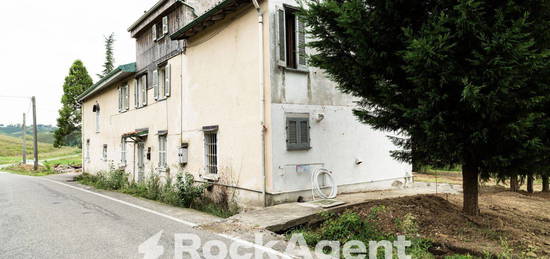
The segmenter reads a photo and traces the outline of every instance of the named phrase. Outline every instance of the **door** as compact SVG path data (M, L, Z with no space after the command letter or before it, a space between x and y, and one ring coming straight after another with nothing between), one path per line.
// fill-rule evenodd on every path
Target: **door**
M144 151L145 146L143 142L139 142L141 143L138 143L137 160L137 178L140 183L143 180L144 176L145 167L144 163L145 155L145 149Z

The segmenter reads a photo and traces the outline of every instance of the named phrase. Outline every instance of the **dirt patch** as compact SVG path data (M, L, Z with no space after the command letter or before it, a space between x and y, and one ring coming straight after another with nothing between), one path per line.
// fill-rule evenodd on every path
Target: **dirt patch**
M531 257L545 258L550 257L550 194L528 194L507 192L497 188L484 188L480 198L481 215L475 217L467 216L461 212L462 202L462 195L446 195L442 196L426 195L372 201L351 209L351 210L366 218L373 207L385 207L384 212L379 214L379 226L385 233L400 233L402 228L398 222L404 219L414 220L417 226L415 230L419 236L432 240L436 246L429 251L436 254L468 253L481 256L488 252L494 255L502 255L513 254L522 258Z

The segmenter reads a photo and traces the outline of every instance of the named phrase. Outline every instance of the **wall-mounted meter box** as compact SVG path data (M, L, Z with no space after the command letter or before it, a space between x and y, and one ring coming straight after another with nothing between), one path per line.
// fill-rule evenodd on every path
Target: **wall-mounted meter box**
M179 163L182 164L187 164L188 162L188 143L182 143L181 146L178 151L178 155Z

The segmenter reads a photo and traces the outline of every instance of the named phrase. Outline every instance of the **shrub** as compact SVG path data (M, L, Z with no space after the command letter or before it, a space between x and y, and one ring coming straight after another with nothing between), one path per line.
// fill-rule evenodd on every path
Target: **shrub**
M181 206L189 208L193 205L196 200L203 195L205 189L205 185L195 185L195 183L193 175L187 173L184 175L179 173L176 178L177 179L176 186L178 193L179 199Z
M178 206L180 205L179 196L177 191L175 188L171 177L168 177L165 184L162 187L160 198L160 201L171 205Z

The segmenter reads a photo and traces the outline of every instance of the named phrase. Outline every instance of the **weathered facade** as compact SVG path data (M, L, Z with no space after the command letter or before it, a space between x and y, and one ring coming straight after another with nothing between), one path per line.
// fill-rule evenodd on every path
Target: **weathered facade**
M134 70L123 67L82 96L83 114L84 171L93 173L113 167L123 168L138 181L152 173L171 178L180 171L194 174L197 180L233 189L241 206L261 206L311 197L311 173L320 168L331 170L340 192L348 192L390 188L410 181L411 166L393 160L388 152L396 148L386 137L389 133L376 131L358 122L352 114L355 98L339 92L320 70L307 66L305 55L309 51L302 45L306 40L303 27L294 16L295 2L290 0L261 0L257 9L251 0L199 1L178 1L162 0L128 29L137 42L137 59Z

